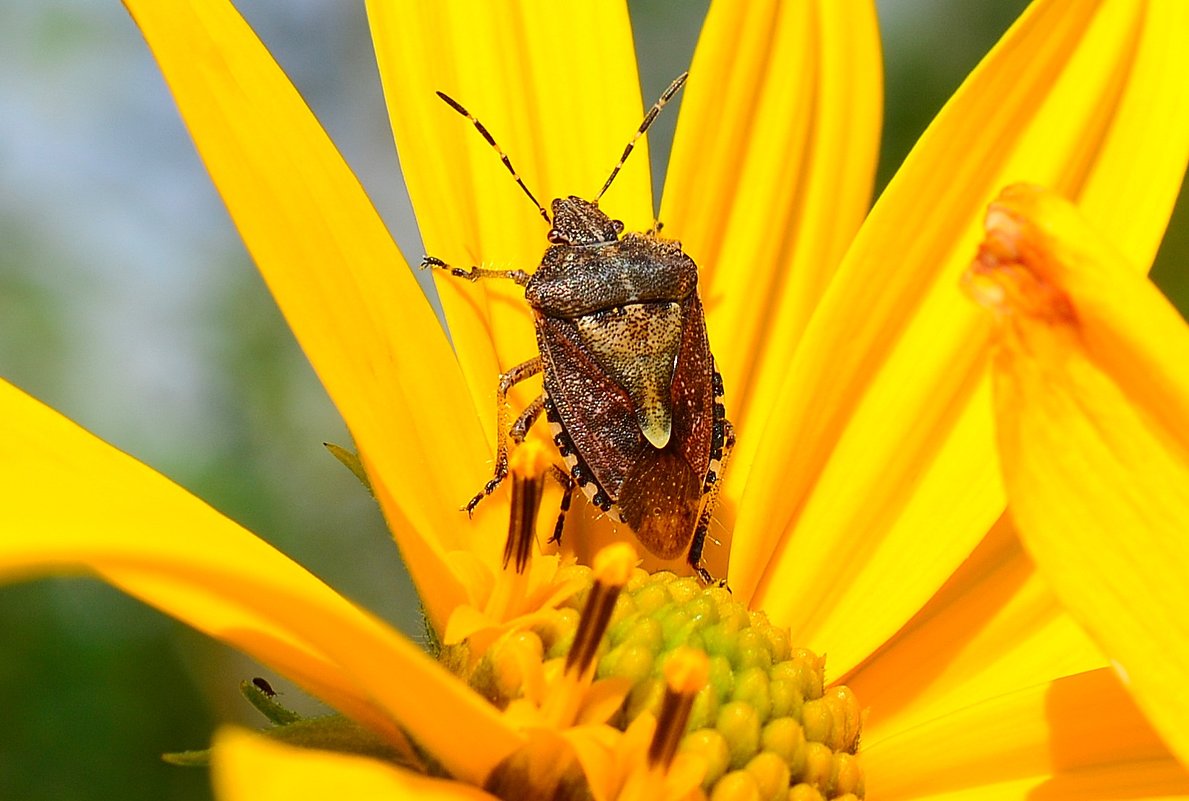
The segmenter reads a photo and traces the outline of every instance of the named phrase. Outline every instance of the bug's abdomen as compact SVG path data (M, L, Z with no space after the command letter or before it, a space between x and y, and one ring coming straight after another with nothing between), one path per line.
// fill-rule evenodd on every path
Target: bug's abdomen
M710 467L714 420L713 371L700 303L695 294L681 303L651 304L655 309L626 308L601 321L592 315L572 320L539 316L536 322L539 347L543 358L547 409L558 446L579 485L597 507L630 525L643 545L661 558L672 558L686 551L697 520L705 477ZM664 333L645 349L629 340L617 343L618 328L638 327L644 315ZM669 435L659 448L646 428L658 419L668 419ZM608 354L643 360L645 364L607 365ZM640 407L658 390L661 414ZM632 383L637 375L647 375L648 394ZM662 381L653 380L660 369L656 363L665 362ZM598 323L611 323L591 333Z

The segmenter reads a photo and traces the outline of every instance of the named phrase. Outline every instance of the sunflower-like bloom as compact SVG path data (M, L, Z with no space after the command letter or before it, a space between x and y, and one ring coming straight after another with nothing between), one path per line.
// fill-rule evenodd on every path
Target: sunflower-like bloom
M1189 340L1183 323L1139 274L1156 250L1189 154L1189 8L1177 0L1039 0L955 93L869 212L881 112L878 34L869 2L715 3L696 48L660 209L664 230L698 263L708 329L739 438L706 554L713 574L727 577L734 595L673 580L663 589L753 631L749 653L773 661L770 684L720 676L698 648L675 648L657 668L658 703L616 729L602 722L634 697L623 679L593 674L607 620L650 605L662 590L608 542L610 526L572 513L574 559L536 554L524 575L503 569L502 552L513 493L496 492L469 521L456 510L487 478L496 426L490 403L495 375L535 354L528 309L514 287L439 281L449 340L359 184L282 72L231 6L221 0L125 0L156 56L207 167L267 283L354 437L364 472L445 646L438 661L198 499L6 384L1 389L0 575L84 569L271 666L344 714L371 738L370 755L303 749L234 729L218 733L212 754L221 798L375 797L511 798L576 781L596 798L697 798L716 773L715 798L862 793L856 751L872 798L1165 797L1189 795L1189 711L1185 576L1189 574ZM540 221L481 137L433 95L443 90L479 116L538 196L593 195L642 115L629 23L622 4L372 3L367 7L398 152L428 252L452 264L532 268L546 244ZM760 710L812 702L837 753L815 763L802 746L811 724L764 723L761 755L715 754L715 734L690 743L680 736L708 711L698 696L720 679L734 683L712 727L747 729L759 743ZM630 231L654 226L647 158L637 152L600 203ZM513 480L540 483L548 460L530 439ZM570 653L552 654L540 633L576 621ZM776 690L813 674L818 689L783 701ZM817 778L787 791L794 769Z

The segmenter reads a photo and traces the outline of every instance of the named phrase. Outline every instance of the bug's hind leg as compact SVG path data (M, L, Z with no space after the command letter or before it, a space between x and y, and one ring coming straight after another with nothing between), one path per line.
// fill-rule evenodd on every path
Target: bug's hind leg
M574 490L577 485L568 472L554 464L552 474L556 481L562 486L563 490L558 516L553 533L548 542L560 546L564 524L565 517L571 505Z
M707 585L727 587L725 579L715 579L702 564L703 551L711 519L719 497L722 481L730 455L735 443L735 436L732 424L724 418L720 418L715 425L715 438L717 467L713 466L706 475L704 486L705 499L687 554L687 561L702 581Z
M513 367L500 375L497 390L497 444L495 465L493 477L485 484L484 488L469 501L464 508L470 514L481 501L494 492L506 477L508 472L508 439L511 438L518 443L522 441L528 429L540 414L544 404L543 396L534 401L510 426L508 421L507 394L513 386L541 372L543 367L539 356Z

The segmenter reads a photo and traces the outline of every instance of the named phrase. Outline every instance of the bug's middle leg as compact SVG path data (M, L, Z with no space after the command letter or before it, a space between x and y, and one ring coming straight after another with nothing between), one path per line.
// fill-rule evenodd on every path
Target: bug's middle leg
M495 465L493 477L485 485L464 507L470 515L476 506L486 497L493 493L508 474L508 438L512 438L518 443L524 440L528 428L540 414L544 404L543 396L534 401L520 416L514 424L509 425L507 403L507 395L513 386L541 372L543 367L539 356L513 367L500 375L497 390L497 444Z

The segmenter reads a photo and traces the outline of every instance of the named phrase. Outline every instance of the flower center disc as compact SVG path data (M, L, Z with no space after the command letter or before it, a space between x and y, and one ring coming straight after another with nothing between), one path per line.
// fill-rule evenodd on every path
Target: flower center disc
M553 609L542 610L526 627L504 634L478 655L468 641L443 648L440 659L479 693L510 714L524 707L557 710L557 694L578 692L563 717L545 714L542 725L563 729L581 724L604 723L624 733L643 716L655 719L652 748L637 749L638 760L658 751L657 740L678 741L675 757L669 747L669 761L704 766L695 780L710 799L863 799L865 782L856 756L863 714L856 696L845 686L824 687L824 659L805 649L790 647L788 630L772 625L763 612L749 611L723 588L701 587L696 579L635 569L617 596L604 628L597 632L597 648L579 642L577 650L591 653L589 664L575 666L571 651L577 637L585 637L581 619L590 616L589 601L605 589L587 567L569 567L586 578L583 587ZM705 654L705 680L685 698L687 715L670 715L676 690L666 680L666 666L676 653L692 649ZM530 759L522 759L526 775L511 783L526 797L535 797ZM498 793L507 797L509 783L505 775ZM538 654L540 660L526 666L526 654ZM612 785L610 797L628 797ZM650 765L650 770L669 771L670 765ZM664 731L678 725L682 731Z

